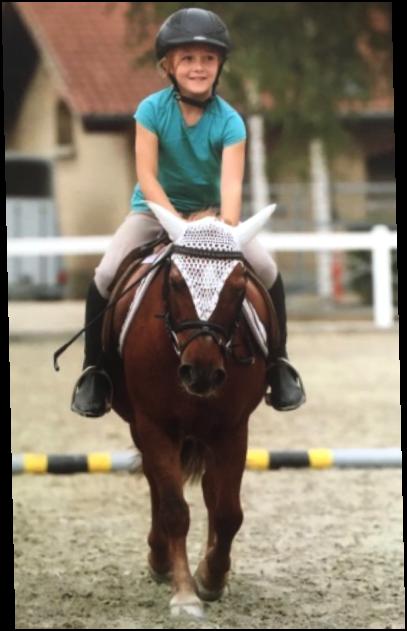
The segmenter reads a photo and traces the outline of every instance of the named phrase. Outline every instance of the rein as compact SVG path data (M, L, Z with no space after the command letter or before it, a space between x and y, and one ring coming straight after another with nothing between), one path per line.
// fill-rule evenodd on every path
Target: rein
M202 320L188 320L177 324L173 322L169 306L169 279L170 259L173 254L180 254L195 257L214 259L232 259L245 260L241 252L214 251L187 247L171 244L168 248L164 256L158 256L157 260L134 282L130 285L113 301L106 306L100 313L56 351L53 356L54 369L59 372L58 358L89 328L120 301L123 296L133 289L156 267L166 262L167 268L163 289L164 306L166 310L164 314L157 315L156 317L163 319L176 353L180 357L190 343L201 335L210 336L225 354L231 354L237 362L244 364L250 364L254 362L253 354L245 358L240 358L235 355L232 339L241 319L243 299L239 305L238 310L230 331L218 324ZM192 329L196 330L185 343L179 344L177 333ZM252 345L248 337L250 351L253 351Z

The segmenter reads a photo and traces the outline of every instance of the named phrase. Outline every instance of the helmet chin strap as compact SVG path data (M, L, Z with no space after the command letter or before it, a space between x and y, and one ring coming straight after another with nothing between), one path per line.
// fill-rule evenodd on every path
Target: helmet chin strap
M175 96L176 100L181 101L188 104L202 109L206 109L208 105L212 102L216 94L216 89L222 69L223 65L222 63L219 69L218 74L213 85L211 97L203 101L185 96L181 94L178 84L174 75L169 72L169 77L173 84L175 89Z
M176 100L181 101L184 103L200 108L204 110L212 101L213 100L213 96L203 101L201 101L182 95L176 87L175 89L175 96Z

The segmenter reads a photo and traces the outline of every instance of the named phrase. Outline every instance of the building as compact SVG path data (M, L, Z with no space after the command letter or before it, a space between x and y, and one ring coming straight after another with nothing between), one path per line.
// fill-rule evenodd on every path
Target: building
M66 236L112 234L129 209L129 201L135 183L133 114L139 102L147 95L165 85L153 67L135 64L135 60L151 48L154 33L141 44L132 40L126 17L127 3L93 2L2 2L3 30L6 151L16 155L39 158L48 165L47 170L57 209L60 233ZM383 208L392 207L394 190L394 165L393 96L388 83L378 83L377 91L368 104L343 108L342 119L352 138L352 146L331 164L331 178L337 185L332 188L333 221L341 228L378 221L391 222L383 216ZM272 187L272 193L277 191L281 210L274 224L278 229L313 229L313 219L308 184L298 184L288 165L284 165L280 177L283 186ZM82 296L99 257L76 257L65 258L68 283L66 296ZM312 270L312 256L286 256L287 269L294 275L297 268ZM271 156L277 139L275 129L269 128L265 139ZM384 205L379 203L377 191L384 196Z
M139 102L150 93L163 87L164 83L151 68L135 67L134 59L145 50L130 41L125 18L126 3L84 2L17 2L3 4L5 75L6 152L47 159L57 207L61 234L68 236L91 234L111 234L129 211L129 201L135 183L134 160L134 122L132 116ZM67 257L65 264L68 279L67 296L82 295L98 257Z

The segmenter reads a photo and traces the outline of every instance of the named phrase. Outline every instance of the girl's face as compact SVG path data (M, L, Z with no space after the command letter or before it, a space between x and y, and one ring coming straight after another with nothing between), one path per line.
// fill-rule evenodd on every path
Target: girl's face
M213 48L209 46L197 45L189 45L191 46L178 47L169 53L169 70L175 77L179 87L183 95L200 100L204 100L212 95L212 87L215 81L220 65L220 54Z

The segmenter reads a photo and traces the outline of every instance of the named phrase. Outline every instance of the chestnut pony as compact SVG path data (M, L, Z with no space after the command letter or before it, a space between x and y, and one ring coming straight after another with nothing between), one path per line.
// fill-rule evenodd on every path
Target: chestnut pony
M252 341L246 323L240 315L244 297L251 301L269 333L276 324L270 321L270 313L262 293L250 278L243 258L239 251L215 252L181 248L181 256L199 257L199 278L204 277L212 260L234 261L232 272L225 279L213 312L206 321L199 317L188 285L172 255L167 257L149 287L127 332L122 352L121 368L113 374L115 396L113 404L115 411L129 422L134 443L142 454L144 473L149 483L151 495L152 521L148 541L151 550L148 559L151 575L159 582L172 582L173 595L170 604L172 615L185 612L198 617L203 615L202 601L217 600L222 594L228 577L232 541L242 523L243 516L239 495L246 457L249 417L264 396L266 385L266 358ZM192 577L187 558L186 539L190 524L189 508L183 494L184 483L193 472L202 474L203 497L208 511L208 535L205 555ZM274 206L267 208L233 229L213 217L210 221L231 232L238 247L252 238L270 216ZM151 202L151 208L176 245L188 226L202 222L186 222ZM117 304L113 318L114 336L117 340L131 300L129 291ZM127 287L135 280L134 274L128 281Z

